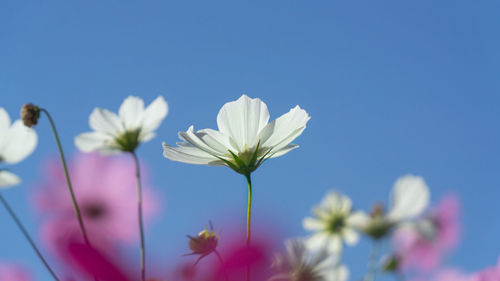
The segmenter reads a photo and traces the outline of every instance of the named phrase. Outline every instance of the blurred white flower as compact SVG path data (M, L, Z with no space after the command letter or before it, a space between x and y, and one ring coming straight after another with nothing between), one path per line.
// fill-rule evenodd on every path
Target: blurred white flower
M103 153L111 153L123 151L128 152L133 152L141 142L146 142L152 139L155 135L155 131L166 116L168 111L168 106L162 95L155 99L148 107L144 108L144 102L141 98L130 96L124 100L120 107L118 115L105 109L95 108L89 118L89 125L95 131L80 134L75 139L75 144L81 151L86 152L99 151Z
M191 125L186 132L179 132L179 138L183 141L177 143L178 147L172 147L163 142L164 156L170 160L193 164L220 166L226 165L239 173L248 175L256 169L264 160L281 156L298 146L290 143L303 132L310 117L306 111L297 106L293 108L287 113L268 124L269 114L266 104L257 98L252 99L243 94L238 100L226 103L219 111L217 118L218 131L211 129L205 129L195 132Z
M336 257L328 254L328 252L324 250L314 255L308 252L302 240L287 240L285 243L286 249L286 253L281 254L277 254L273 262L272 266L276 273L268 281L346 281L349 276L349 271L347 267L343 265L339 265Z
M0 163L15 164L21 161L31 154L35 148L37 143L37 135L34 130L25 126L21 120L16 120L12 125L9 115L4 109L0 107ZM4 169L0 169L0 188L4 187L8 187L19 184L21 180L18 176Z
M406 175L397 179L391 192L390 205L388 212L385 212L382 205L376 205L370 216L364 213L360 213L356 223L356 227L364 232L368 235L376 239L384 237L397 225L418 217L427 209L430 199L430 191L423 178L418 176L410 175Z
M353 225L358 224L359 212L352 212L352 203L350 198L336 192L329 192L325 197L319 206L315 207L313 211L315 218L309 217L305 218L303 222L304 229L316 232L306 240L306 246L312 250L318 250L325 249L332 254L340 254L342 249L342 241L349 245L355 245L360 238Z

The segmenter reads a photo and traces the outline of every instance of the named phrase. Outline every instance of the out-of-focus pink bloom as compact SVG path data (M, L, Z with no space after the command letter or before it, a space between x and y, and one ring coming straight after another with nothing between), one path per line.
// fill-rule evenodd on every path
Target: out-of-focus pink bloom
M472 276L468 275L457 269L444 269L440 271L434 276L435 277L425 279L421 279L422 281L426 280L437 281L475 281Z
M31 276L26 269L21 266L17 265L9 264L0 264L0 280L3 281L30 281L34 280Z
M474 275L472 280L470 281L500 281L500 258L499 261L497 265L485 269L475 274Z
M220 240L220 247L217 248L223 260L223 266L220 262L215 254L211 254L193 266L197 258L191 258L191 262L187 261L182 263L174 269L172 278L167 280L184 281L225 281L224 272L226 272L230 281L242 281L246 280L247 265L251 267L251 280L268 280L271 275L271 265L273 256L276 251L279 244L273 236L269 234L274 232L268 229L265 233L257 226L253 229L251 246L247 247L245 237L240 235L241 231L237 234L229 229L223 229ZM187 256L183 259L189 259Z
M122 156L112 156L104 157L97 154L77 154L69 164L69 170L76 197L81 210L86 229L93 243L99 241L129 243L136 243L138 235L135 167L133 159ZM46 166L46 178L35 198L39 211L50 216L49 225L43 227L44 241L52 248L54 242L63 238L65 233L72 236L78 226L76 217L61 165L58 161L50 160ZM150 219L155 212L157 203L147 184L147 180L143 176L144 193L143 197L144 213L145 219ZM52 229L57 225L58 229Z
M447 196L425 217L406 227L402 227L394 233L394 243L397 253L402 259L402 268L407 269L411 268L424 271L429 271L436 268L441 262L445 254L457 244L459 237L459 201L457 197L453 196Z

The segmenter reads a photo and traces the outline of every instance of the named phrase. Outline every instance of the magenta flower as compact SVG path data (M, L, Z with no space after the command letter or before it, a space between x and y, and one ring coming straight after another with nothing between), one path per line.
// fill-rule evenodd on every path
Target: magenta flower
M21 266L12 264L0 264L0 280L3 281L30 281L34 280L26 269Z
M137 201L134 163L120 156L114 156L104 157L97 154L79 154L69 162L69 169L76 196L89 237L93 244L110 242L127 243L137 243ZM54 250L54 244L63 239L72 239L76 236L81 236L77 223L75 212L69 195L64 176L59 163L51 159L46 166L46 173L47 177L35 197L39 211L49 215L50 219L46 225L42 227L44 240L49 247ZM143 199L144 205L144 217L149 220L155 212L158 204L150 190L145 183Z
M473 277L470 281L496 281L500 280L500 258L499 261L497 265L485 269L473 275Z
M459 237L459 200L454 196L448 196L443 199L428 215L417 221L397 230L393 238L397 254L402 258L402 265L403 269L411 268L423 271L429 271L436 268L441 262L445 254L457 244Z

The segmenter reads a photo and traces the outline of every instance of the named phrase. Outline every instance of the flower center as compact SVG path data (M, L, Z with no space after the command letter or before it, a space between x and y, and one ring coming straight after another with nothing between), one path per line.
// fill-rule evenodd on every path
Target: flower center
M340 232L345 225L346 224L345 217L344 215L340 214L334 214L330 219L328 223L328 230L332 233L336 233Z
M136 149L140 142L139 140L140 130L141 129L136 129L138 130L128 131L116 138L115 140L121 150L127 152L132 152Z
M86 205L85 205L83 209L84 214L91 219L96 220L102 217L106 214L106 208L101 204L95 203L91 203Z

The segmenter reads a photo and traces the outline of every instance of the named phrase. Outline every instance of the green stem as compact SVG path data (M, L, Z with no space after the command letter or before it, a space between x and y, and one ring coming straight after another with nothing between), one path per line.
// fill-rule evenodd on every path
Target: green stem
M248 194L247 215L247 223L246 242L246 246L249 247L250 246L251 238L251 217L252 197L252 188L251 177L250 173L249 173L245 175L248 185ZM250 264L248 264L247 267L246 277L246 281L250 281Z
M139 160L135 152L132 152L133 157L135 162L136 171L137 189L137 195L138 217L138 221L140 236L140 244L141 250L140 248L141 264L141 280L144 281L146 280L145 259L145 242L143 222L142 193L142 188L140 171L140 167Z
M227 273L222 257L218 251L216 249L214 252L216 255L220 263L223 270L223 273L226 281L230 281L229 280Z
M49 113L46 109L40 108L41 112L45 113L50 123L57 145L59 153L63 166L63 168L67 184L71 197L74 208L78 219L79 225L83 235L86 244L90 247L90 243L84 224L80 209L75 196L74 192L69 175L65 158L61 143L56 128L54 121Z
M2 195L0 193L0 200L21 231L27 240L42 262L55 280L60 281L60 280L50 266L40 251L22 223L13 210Z
M379 246L379 241L374 241L372 247L368 263L368 266L364 281L374 281L376 276L377 270L377 262L379 255L379 250L380 244Z
M78 222L85 242L88 247L92 248L83 220L79 206L76 199L70 178L64 154L57 130L54 122L49 112L45 108L40 108L40 112L45 113L48 119L52 129L55 138L59 153L63 166L65 177L70 194L75 212L77 216ZM98 279L94 274L93 276L94 280L97 281Z

